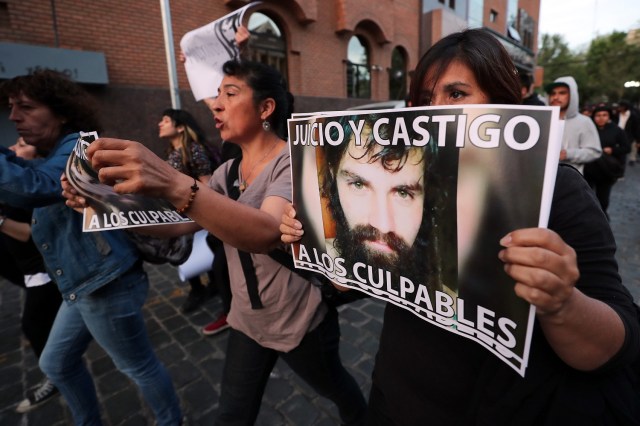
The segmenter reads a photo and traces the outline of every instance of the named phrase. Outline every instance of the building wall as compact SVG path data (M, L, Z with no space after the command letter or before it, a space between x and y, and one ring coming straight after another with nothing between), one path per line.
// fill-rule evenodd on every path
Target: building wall
M537 43L534 43L533 50L537 58L539 47L538 42L540 9L540 0L519 0L519 7L525 10L528 15L532 17L535 23L534 28L534 39ZM534 86L539 89L542 86L544 78L544 68L537 65L533 74L534 78Z
M539 19L540 15L540 0L519 0L518 7L525 10L530 17L532 17L535 23L534 28L534 40L538 40ZM537 54L538 50L538 43L536 42L533 47L534 52Z
M407 56L407 70L413 69L422 53L445 34L465 28L468 1L457 0L455 11L437 0L264 0L256 9L274 20L283 32L287 48L289 88L296 98L295 111L300 112L343 109L354 105L389 99L388 81L392 50L398 46ZM86 85L101 103L105 125L105 134L142 141L160 153L163 147L157 136L157 123L162 110L170 106L169 80L159 0L0 0L7 5L8 19L0 19L0 41L105 53L109 80L108 85ZM170 0L174 50L179 53L179 41L185 33L215 20L247 4L250 0ZM365 39L370 49L371 82L371 99L348 99L346 89L346 63L348 42L354 34ZM184 69L178 62L177 73L182 107L193 113L206 130L208 138L215 142L217 136L211 125L210 113L202 103L194 102ZM483 25L505 35L507 0L484 0ZM520 0L517 5L538 21L540 0ZM498 10L498 20L493 23L489 22L490 9ZM0 112L0 122L6 118L6 112ZM55 5L55 21L51 12ZM0 125L4 133L7 126Z
M485 0L484 5L484 20L483 25L501 34L506 34L507 22L506 24L507 12L507 6L508 0ZM498 11L496 22L490 22L490 16L492 10Z
M105 86L86 86L100 101L105 124L105 134L143 141L159 153L162 146L157 139L157 123L163 109L170 106L168 70L164 44L160 4L159 0L4 0L9 12L9 27L0 27L0 41L101 52L106 56L109 84ZM418 59L420 0L265 0L262 4L256 9L272 18L284 32L287 43L288 69L290 90L296 97L296 112L337 109L368 102L388 99L388 69L391 64L391 51L398 45L408 54L408 69L413 69ZM174 49L179 53L179 41L186 32L209 23L250 2L241 0L170 0ZM372 71L372 97L367 100L346 99L346 68L347 48L350 37L357 34L366 39L370 48L370 63L381 70ZM192 112L208 131L209 139L217 139L211 125L210 114L203 104L194 102L183 67L178 63L177 73L182 107ZM55 7L55 24L52 13L52 3ZM0 118L7 117L4 111Z

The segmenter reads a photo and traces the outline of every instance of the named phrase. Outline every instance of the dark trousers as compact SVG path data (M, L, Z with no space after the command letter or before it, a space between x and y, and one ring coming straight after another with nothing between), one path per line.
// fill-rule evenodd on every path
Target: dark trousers
M202 282L199 275L195 277L191 278L188 281L190 285L190 290L193 294L200 295L204 295L206 291L206 287L202 284ZM211 274L209 271L209 277L211 281Z
M12 261L13 258L11 253L4 243L3 239L7 237L0 233L0 259L3 259L0 262L0 276L6 279L13 284L24 287L24 275L20 268L16 264L16 262Z
M229 274L225 251L223 242L213 235L209 233L206 240L210 249L214 255L214 259L210 276L221 299L223 311L225 315L229 313L231 305L232 295L231 291Z
M593 188L600 203L602 209L606 214L609 204L610 196L612 188L616 181L613 182L599 182L592 185L592 189Z
M37 358L39 358L44 348L54 321L62 301L60 293L55 283L51 282L40 286L26 288L26 297L24 305L21 324L23 333L29 341Z
M281 357L292 369L299 376L320 395L327 398L337 405L343 425L363 425L366 408L366 403L358 385L342 364L339 354L340 332L337 311L331 308L321 324L305 336L298 347L287 353L280 352L263 347L243 333L232 329L229 336L221 388L220 407L216 425L253 425L257 417L265 387L277 359Z
M228 267L224 246L222 243L215 246L214 255L214 261L212 271L213 278L219 295L221 300L224 314L228 314L230 310L232 297Z

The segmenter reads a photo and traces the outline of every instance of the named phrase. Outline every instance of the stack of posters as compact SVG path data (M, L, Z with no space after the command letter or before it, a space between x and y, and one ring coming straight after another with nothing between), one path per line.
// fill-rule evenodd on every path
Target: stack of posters
M292 164L293 202L305 232L300 244L294 245L294 262L297 268L318 272L339 285L363 292L408 310L428 323L477 342L523 375L526 369L535 309L513 292L514 282L506 273L498 256L501 238L515 229L547 226L560 150L561 125L558 108L496 105L466 105L459 107L427 107L372 111L353 111L295 115L289 122L289 144Z

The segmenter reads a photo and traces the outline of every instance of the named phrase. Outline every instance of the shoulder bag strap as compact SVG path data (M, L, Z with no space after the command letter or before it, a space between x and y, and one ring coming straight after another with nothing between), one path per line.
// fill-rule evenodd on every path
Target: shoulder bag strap
M260 298L258 288L258 282L253 262L250 253L241 250L237 250L240 258L242 269L244 274L252 309L259 309L263 308ZM228 195L231 199L236 200L239 198L240 194L239 187L237 183L239 174L239 164L242 157L240 156L233 160L226 178L226 184Z

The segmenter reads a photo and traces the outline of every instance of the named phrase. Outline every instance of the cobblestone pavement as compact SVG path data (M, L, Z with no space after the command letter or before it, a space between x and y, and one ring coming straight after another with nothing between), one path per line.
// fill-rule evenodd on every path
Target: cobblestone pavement
M211 299L198 311L189 315L180 314L179 308L189 286L179 282L176 271L170 266L146 265L151 284L150 294L144 309L149 333L158 356L169 370L192 425L211 425L218 402L226 334L209 337L201 336L199 329L213 319L220 310L220 301L216 298ZM14 413L15 406L22 399L26 389L42 379L35 358L20 331L20 314L24 296L20 289L0 279L0 424L4 426L56 426L72 424L70 413L60 397L24 415ZM337 412L333 404L315 394L307 385L300 381L286 365L279 360L268 383L257 425L338 425ZM635 301L640 303L640 251L637 243L640 239L640 166L628 168L626 178L618 183L613 190L610 210L611 223L618 243L618 259L623 280L634 296ZM86 361L93 375L101 404L105 425L128 426L153 424L152 415L130 380L116 370L113 364L100 347L93 343L86 355ZM340 319L342 332L341 353L343 361L360 385L364 394L368 396L370 376L381 326L383 303L373 299L365 299L341 308Z

